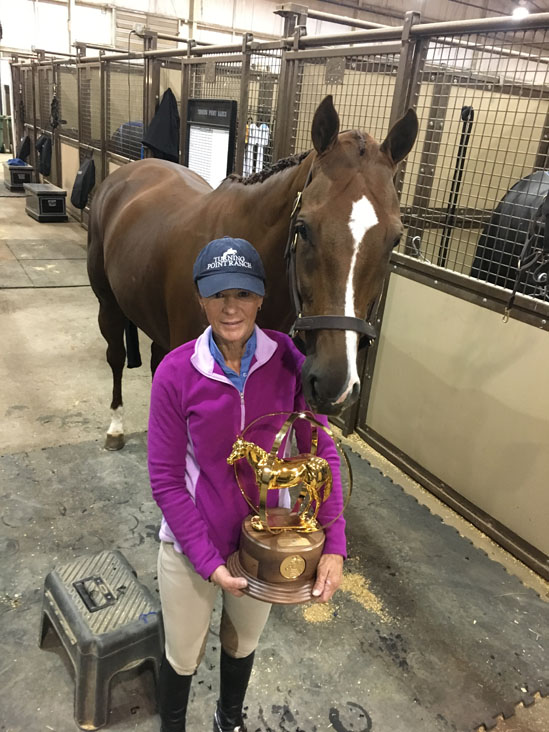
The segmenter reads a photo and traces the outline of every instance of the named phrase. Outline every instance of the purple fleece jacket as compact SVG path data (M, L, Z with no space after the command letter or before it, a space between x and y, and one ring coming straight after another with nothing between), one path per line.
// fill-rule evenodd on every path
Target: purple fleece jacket
M242 394L229 380L215 362L209 348L209 327L200 337L173 350L161 362L153 378L148 435L148 463L153 496L163 514L160 536L161 540L173 543L176 550L186 555L199 575L206 579L238 548L242 520L251 512L236 482L233 466L226 463L236 436L255 419L270 412L289 412L307 409L301 388L301 368L304 358L285 334L260 329L256 326L257 346ZM320 509L319 520L323 525L335 517L342 507L342 493L338 454L332 439L320 429L318 453L329 462L333 477L333 493ZM346 555L345 520L340 516L326 531L325 553ZM270 451L276 430L265 429L266 421L246 432L246 438ZM302 420L295 432L300 452L310 448L310 425ZM268 498L268 506L287 505L283 491L272 490ZM280 417L269 421L279 429L285 418Z

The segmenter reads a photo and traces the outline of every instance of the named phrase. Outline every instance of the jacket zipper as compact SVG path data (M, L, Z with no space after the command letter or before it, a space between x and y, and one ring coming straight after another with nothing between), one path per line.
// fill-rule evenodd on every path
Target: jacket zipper
M240 400L241 416L240 431L242 432L244 428L245 422L245 413L244 392L244 387L241 393L240 391Z
M243 388L241 393L238 389L224 374L220 375L212 373L207 373L193 364L197 370L207 378L232 385L239 393L240 397L240 427L241 433L245 425L245 412L244 391L247 382L252 373L263 366L267 361L260 363L257 360L251 367L245 380Z

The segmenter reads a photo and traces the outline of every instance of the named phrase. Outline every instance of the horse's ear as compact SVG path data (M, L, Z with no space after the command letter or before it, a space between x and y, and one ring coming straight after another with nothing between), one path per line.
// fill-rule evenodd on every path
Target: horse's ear
M414 110L410 108L404 116L394 124L380 148L384 152L388 155L392 163L396 164L402 160L410 151L416 139L418 130L418 121L417 116Z
M319 156L333 147L336 141L339 130L339 117L335 109L332 96L328 94L317 108L313 120L311 134L314 147Z

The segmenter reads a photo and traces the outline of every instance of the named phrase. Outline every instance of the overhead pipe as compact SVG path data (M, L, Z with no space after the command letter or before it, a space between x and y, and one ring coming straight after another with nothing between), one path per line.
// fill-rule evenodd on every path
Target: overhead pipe
M306 6L297 5L293 3L278 6L274 13L284 17L291 15L300 15L304 18L309 18L339 24L347 25L366 29L383 28L388 26L371 21L339 15L313 9Z
M442 36L441 41L451 45L463 45L470 48L470 44L452 38L444 39L444 34L484 33L518 29L528 30L549 26L549 13L538 13L519 20L511 16L439 23L419 23L413 26L410 31L411 38L434 36ZM299 41L300 48L312 48L322 46L334 46L352 43L400 40L402 36L403 26L376 28L348 33L312 36L302 36ZM189 50L185 48L128 53L124 52L92 57L81 57L79 61L91 63L103 60L123 60L142 59L150 57L176 57L189 55ZM202 56L208 54L236 54L241 52L241 44L196 46L190 49L190 56ZM294 42L294 37L280 38L279 47L291 48ZM46 62L40 61L39 64L64 63L63 60L52 59ZM260 49L264 45L254 41L251 45L252 50ZM502 53L513 55L518 53L510 49L501 49ZM496 47L490 47L490 51L500 52ZM272 47L272 43L268 42L265 47ZM71 62L76 60L71 56Z

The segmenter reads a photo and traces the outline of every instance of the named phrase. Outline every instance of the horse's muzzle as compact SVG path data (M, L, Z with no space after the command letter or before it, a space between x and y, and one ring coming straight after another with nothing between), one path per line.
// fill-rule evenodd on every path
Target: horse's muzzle
M348 384L348 374L337 370L316 367L312 358L307 358L302 368L302 379L303 393L308 405L315 412L327 415L337 415L354 403L360 394L360 385L358 381L352 384Z

